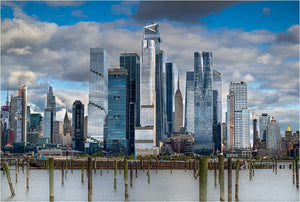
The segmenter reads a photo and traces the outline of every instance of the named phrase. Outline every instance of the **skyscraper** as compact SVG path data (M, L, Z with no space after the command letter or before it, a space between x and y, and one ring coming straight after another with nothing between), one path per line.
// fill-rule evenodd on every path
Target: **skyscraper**
M175 105L174 122L174 131L176 132L180 132L180 127L184 126L183 125L183 104L182 95L179 86L179 74L178 76L178 83L177 90L175 94Z
M160 46L161 40L159 34L159 26L156 22L156 24L149 25L144 27L144 39L142 42L142 57L141 80L141 127L147 127L147 130L149 133L150 127L153 132L153 136L154 146L158 145L159 141L163 140L163 134L165 127L166 116L165 99L166 95L164 58L163 51L160 50ZM138 127L136 129L136 134L140 132Z
M130 107L129 102L130 98L129 100L128 70L124 68L118 68L114 69L109 69L108 96L108 130L107 145L106 150L111 154L117 154L122 153L126 155L128 154L128 149L130 144L128 144L130 139L129 134L130 124L127 124L131 121L135 121L130 119L129 108Z
M213 70L213 147L215 152L219 151L222 152L222 143L221 145L222 139L222 92L222 74L218 71L214 69Z
M277 155L279 154L278 151L280 147L279 148L280 138L280 127L278 126L278 122L272 118L271 122L268 122L267 126L266 143L266 148L269 153L269 155Z
M190 132L194 134L194 72L186 72L186 87L185 106L185 130L186 132Z
M261 141L266 141L267 130L267 126L270 121L270 115L269 115L266 113L262 113L259 117L260 134L260 136Z
M98 140L100 140L104 147L103 143L107 134L105 134L105 129L107 126L107 109L108 105L107 101L108 91L108 70L109 60L108 56L106 52L103 48L90 48L90 64L89 87L89 93L88 116L88 136L93 137Z
M26 142L27 140L27 86L25 85L18 85L18 89L17 106L17 117L16 130L17 130L15 134L15 142Z
M43 137L45 138L49 138L49 139L52 144L54 140L53 133L53 108L49 107L51 108L45 108L44 111L43 128Z
M213 153L213 71L212 52L194 52L194 114L194 139L195 141L194 152L198 154L209 154Z
M173 123L174 119L173 117L173 113L175 110L175 98L174 100L175 93L176 79L177 81L176 76L178 73L175 63L167 63L165 64L166 68L166 117L167 115L166 123L166 132L172 132L173 130Z
M47 108L52 108L53 110L53 121L57 120L56 119L56 105L55 96L53 94L53 90L52 86L49 86L49 92L47 94Z
M84 106L81 101L77 100L73 103L72 118L72 148L79 151L84 151Z
M227 94L227 111L226 116L227 134L227 149L231 151L229 152L233 152L235 147L234 144L234 128L235 130L234 123L235 125L234 118L235 114L234 107L234 101L235 95L234 97L234 92L230 92L228 96Z
M129 84L128 88L129 92L129 100L128 105L129 109L129 146L128 150L129 154L133 154L135 149L134 148L134 141L135 127L139 127L140 125L140 57L138 54L134 53L121 53L120 56L120 67L122 67L128 70Z
M256 116L253 120L253 150L256 150L259 143L258 133L257 126L257 121Z
M229 94L234 96L234 147L239 150L249 148L250 146L250 112L247 105L247 84L243 81L239 83L231 82L229 88Z

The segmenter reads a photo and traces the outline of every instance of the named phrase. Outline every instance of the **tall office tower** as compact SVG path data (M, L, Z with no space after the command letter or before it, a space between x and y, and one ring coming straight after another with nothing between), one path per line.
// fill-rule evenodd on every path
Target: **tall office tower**
M234 96L234 147L239 150L249 148L250 146L250 112L247 105L247 84L243 81L239 83L231 82L229 88L229 93Z
M40 124L42 120L42 115L39 113L34 113L30 114L30 121L31 119L30 124L30 128L33 130L38 129L36 130L40 130Z
M174 120L173 113L175 110L175 103L174 99L175 93L176 79L177 81L176 76L178 73L175 63L167 63L165 64L166 70L166 114L167 118L166 123L166 132L172 132L173 130L173 122Z
M228 94L227 97L227 110L226 117L227 135L227 150L230 150L228 151L233 152L235 147L234 142L234 123L235 125L234 119L235 121L234 116L235 116L234 105L235 101L233 100L235 99L234 92L230 92L229 96Z
M177 90L175 94L175 105L174 122L174 131L176 132L180 132L180 129L183 125L183 101L181 92L179 86L179 74L178 77L178 83Z
M254 117L253 122L253 148L252 146L253 150L256 150L259 143L258 133L257 126L257 121L256 117Z
M128 70L124 68L117 68L115 69L109 69L108 90L108 135L107 139L106 148L109 153L114 155L122 153L126 155L128 154L128 149L130 145L129 141L130 127L128 116L130 119L129 108L129 95L128 74ZM133 142L134 145L134 139Z
M150 136L150 129L152 133L154 143L153 146L158 146L160 141L163 139L163 134L165 126L166 118L165 97L166 99L165 82L165 73L164 58L163 51L160 50L160 44L161 40L159 34L159 24L153 24L144 27L144 39L142 42L142 57L141 80L141 127L147 127ZM136 129L136 134L140 132L138 127Z
M262 113L259 118L260 133L260 137L261 141L266 141L267 130L267 126L270 121L270 115L269 115L266 113Z
M67 112L67 108L65 113L64 120L64 130L63 128L64 132L63 131L64 135L64 136L68 135L72 135L71 134L72 131L71 120L69 120Z
M194 136L194 72L186 72L186 87L185 106L185 131L187 132L191 132Z
M82 151L83 153L84 149L84 105L80 100L76 100L73 104L72 117L72 148L75 150Z
M108 72L109 60L108 56L106 52L103 48L90 48L90 64L89 87L89 93L88 116L88 136L92 137L100 141L103 148L106 134L104 129L107 128L107 109L108 105L107 101L108 95Z
M194 153L208 155L213 153L213 69L212 52L194 52L194 80L195 78L194 87L194 134L194 138L195 144L194 149Z
M56 105L55 96L53 94L53 90L52 86L49 86L49 92L47 94L47 108L52 108L53 110L53 121L57 120L56 119Z
M120 67L124 68L128 70L129 84L128 83L129 87L128 89L129 93L128 111L129 110L129 143L128 153L130 154L134 154L134 141L135 127L139 127L140 125L140 57L138 54L134 53L121 53L120 56Z
M54 144L59 144L63 145L63 137L64 139L63 130L63 122L59 121L54 121L53 124L53 130Z
M279 150L280 146L279 147L280 139L280 127L278 126L278 122L272 118L271 122L268 122L267 126L266 143L266 148L269 153L269 155L277 155L279 154Z
M15 141L15 136L17 132L17 102L18 96L11 96L10 109L10 120L9 118L10 125L10 129L9 133L10 135L9 142L13 144Z
M45 108L44 111L43 128L43 137L45 138L49 138L52 144L54 140L53 133L53 108Z
M222 152L222 138L223 140L222 129L222 74L218 71L214 69L213 70L213 147L215 152Z
M1 146L5 146L8 142L9 138L9 109L8 102L6 106L2 106L1 109L1 122L3 125L1 132Z
M88 116L86 116L88 115L84 116L84 137L85 141L87 139L88 129L87 131L88 125Z
M17 122L16 124L17 128L16 128L17 130L15 134L15 142L26 142L27 140L27 86L25 85L18 85L18 89L17 106Z

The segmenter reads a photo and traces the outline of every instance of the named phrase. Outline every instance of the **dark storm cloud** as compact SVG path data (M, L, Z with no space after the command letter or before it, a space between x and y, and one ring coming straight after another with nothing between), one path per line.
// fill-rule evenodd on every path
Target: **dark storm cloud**
M168 18L170 20L178 22L186 22L195 23L199 22L201 18L211 14L217 13L221 12L224 8L240 3L236 1L235 2L221 1L217 2L203 1L141 1L137 6L137 12L133 15L133 19L138 21L143 22L151 20L155 20L164 18Z

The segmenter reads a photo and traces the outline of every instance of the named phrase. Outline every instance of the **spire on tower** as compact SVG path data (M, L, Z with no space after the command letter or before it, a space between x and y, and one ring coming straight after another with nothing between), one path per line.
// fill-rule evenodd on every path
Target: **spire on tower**
M290 126L289 128L289 123L286 130L287 131L291 131Z
M179 72L178 74L178 91L179 89Z

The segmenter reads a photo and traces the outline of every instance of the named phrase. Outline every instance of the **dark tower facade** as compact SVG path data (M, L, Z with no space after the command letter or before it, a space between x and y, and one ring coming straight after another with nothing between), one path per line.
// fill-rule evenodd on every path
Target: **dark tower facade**
M84 105L78 100L77 100L73 103L72 120L73 118L72 127L72 145L73 149L80 151L84 151Z

